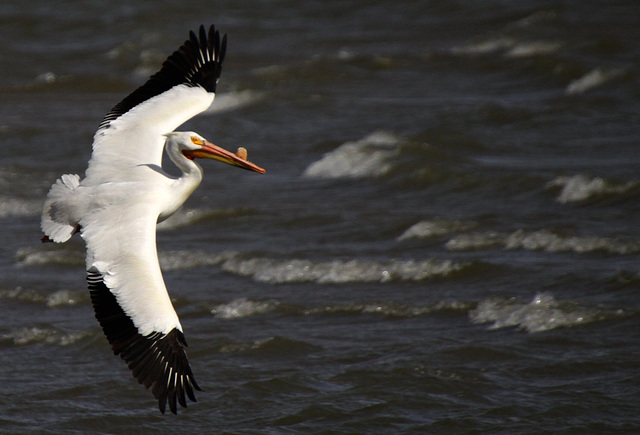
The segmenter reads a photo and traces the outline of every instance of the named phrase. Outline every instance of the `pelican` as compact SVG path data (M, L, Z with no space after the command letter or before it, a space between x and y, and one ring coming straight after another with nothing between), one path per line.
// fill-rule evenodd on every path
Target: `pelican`
M185 350L187 345L181 325L166 289L157 257L155 234L156 224L172 215L201 183L203 171L194 159L207 158L260 173L266 170L246 160L246 151L241 147L235 154L211 143L197 133L174 131L178 126L209 107L213 102L226 50L226 34L222 37L212 24L208 31L201 25L197 36L192 30L183 45L166 59L160 70L106 114L94 136L91 157L84 178L70 174L62 175L51 188L44 205L41 223L45 241L63 243L78 231L86 244L86 265L88 286L95 315L115 355L120 355L140 384L152 391L164 415L167 402L172 413L177 414L177 403L186 408L186 397L195 402L194 390L201 390L195 380ZM163 150L183 173L178 178L167 174L161 167Z

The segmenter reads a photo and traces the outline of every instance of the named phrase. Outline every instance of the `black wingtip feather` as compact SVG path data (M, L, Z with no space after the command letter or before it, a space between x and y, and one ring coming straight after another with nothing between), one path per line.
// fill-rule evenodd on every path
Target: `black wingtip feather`
M164 61L160 70L149 78L147 82L133 92L112 108L99 125L99 129L108 128L111 122L138 105L178 85L183 84L189 86L200 86L208 92L215 93L216 85L221 73L222 67L226 52L226 34L220 39L219 31L212 24L207 34L203 25L198 30L199 38L193 31L189 32L189 37L178 50L173 53Z
M178 403L183 407L187 406L185 395L192 401L196 402L194 390L202 391L195 380L185 351L186 341L182 332L176 328L165 334L158 331L142 337L130 317L124 312L98 272L88 271L87 279L95 314L115 354L120 356L127 364L133 375L146 389L150 388L154 396L158 401L159 410L164 414L168 402L170 411L176 415Z

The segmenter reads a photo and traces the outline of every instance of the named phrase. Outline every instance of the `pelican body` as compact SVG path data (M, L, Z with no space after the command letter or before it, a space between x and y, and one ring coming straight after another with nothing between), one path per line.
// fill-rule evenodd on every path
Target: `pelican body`
M153 393L163 414L168 402L171 412L177 413L177 403L186 408L186 397L195 402L194 390L201 390L195 380L185 351L186 343L181 325L167 292L158 262L155 236L156 224L172 215L201 183L203 172L194 159L208 158L263 174L265 170L246 160L246 151L231 153L209 142L197 133L173 131L182 123L208 108L213 102L226 51L226 34L221 38L213 25L207 31L201 25L198 35L190 31L189 39L163 63L161 69L144 84L120 102L104 117L94 137L92 155L84 178L66 173L52 186L45 202L41 224L45 236L42 240L63 243L79 231L87 246L86 263L87 281L95 314L114 352L126 362L134 377ZM161 168L163 150L182 172L180 177L170 176Z

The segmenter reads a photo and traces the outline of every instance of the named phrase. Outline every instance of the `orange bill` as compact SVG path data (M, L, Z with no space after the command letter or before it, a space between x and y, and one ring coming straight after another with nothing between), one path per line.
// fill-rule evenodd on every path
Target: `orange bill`
M205 140L201 149L195 150L186 150L182 152L189 158L206 158L216 160L224 163L260 173L262 174L266 172L264 169L247 160L246 161L247 153L245 148L239 148L237 153L233 153L215 145Z

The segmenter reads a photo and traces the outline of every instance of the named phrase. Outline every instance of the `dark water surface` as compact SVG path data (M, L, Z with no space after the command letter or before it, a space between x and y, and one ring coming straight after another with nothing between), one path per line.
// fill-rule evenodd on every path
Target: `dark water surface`
M0 251L0 433L60 433L203 432L236 433L634 433L640 432L640 44L640 6L634 1L392 1L118 2L9 2L0 6L0 221L3 241ZM264 177L205 161L205 180L181 211L158 228L158 246L165 279L184 328L195 377L205 391L177 416L159 414L151 393L140 387L110 349L93 315L84 278L84 244L79 237L63 245L40 245L39 213L49 187L61 173L84 173L94 131L105 112L143 81L200 23L213 23L230 37L226 63L212 109L184 125L225 148L247 147L250 159L268 170Z

